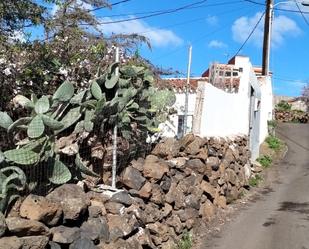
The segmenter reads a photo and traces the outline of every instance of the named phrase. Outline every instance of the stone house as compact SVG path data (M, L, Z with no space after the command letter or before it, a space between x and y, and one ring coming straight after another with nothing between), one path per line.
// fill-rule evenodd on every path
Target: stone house
M264 141L268 134L267 121L272 119L272 111L273 107L272 102L273 97L272 92L271 78L260 75L261 68L253 67L248 56L235 56L226 64L213 63L200 77L190 79L190 84L187 126L187 132L192 132L203 137L229 137L239 135L248 135L250 139L250 147L253 161L259 156L259 146ZM168 78L163 81L176 92L176 102L174 106L176 113L170 116L170 120L160 126L163 136L172 137L181 137L184 125L185 88L186 84L186 78Z

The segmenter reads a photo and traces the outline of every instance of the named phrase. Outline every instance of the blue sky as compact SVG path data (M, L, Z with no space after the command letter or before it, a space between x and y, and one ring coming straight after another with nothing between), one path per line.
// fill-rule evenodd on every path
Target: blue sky
M106 34L117 33L139 33L148 37L152 45L152 51L142 47L141 54L152 61L156 65L181 71L186 72L188 53L188 45L192 44L193 48L192 61L192 76L200 76L204 70L208 68L209 64L214 61L225 62L236 53L257 22L264 10L264 6L243 1L223 0L208 0L197 8L188 9L155 17L127 22L102 25L102 29ZM302 88L309 79L309 14L305 14L308 24L304 20L301 14L279 10L275 10L275 15L273 29L270 68L274 75L273 81L275 94L282 95L296 96L300 94ZM94 13L105 22L142 16L137 13L151 11L172 9L193 3L199 0L131 0L124 3L114 6L112 10L99 10ZM251 38L239 54L249 56L253 65L261 65L263 27L264 21L262 21ZM276 8L292 10L298 10L295 3L291 2L278 4ZM309 12L309 7L302 7L303 11ZM255 0L263 5L264 0Z

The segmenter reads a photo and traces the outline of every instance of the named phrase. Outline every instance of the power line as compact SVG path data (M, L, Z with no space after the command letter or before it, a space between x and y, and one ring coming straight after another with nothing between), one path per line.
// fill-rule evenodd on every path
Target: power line
M237 56L239 53L243 48L251 37L255 31L262 20L265 14L265 10L260 17L257 23L256 23L254 27L250 33L247 38L243 43L234 56Z
M273 10L282 11L296 13L298 13L309 14L309 12L307 11L301 11L297 10L285 9L276 7L272 9L275 9ZM266 4L265 3L257 2L253 0L243 0L243 1L255 4L257 5L266 6Z
M297 1L295 0L294 1L295 3L303 18L306 24L309 26L309 23L307 19L301 9Z
M123 1L119 1L111 4L109 6L115 6L120 4L123 3L131 1L132 0L121 0ZM106 5L102 6L88 10L88 12L93 12L104 8L108 7L108 6L104 6Z
M222 31L229 28L230 27L230 23L225 23L223 26L218 29L212 31L205 34L204 35L197 38L190 42L192 45L204 39ZM153 59L154 61L158 60L162 58L164 58L173 54L186 48L187 48L187 44L186 44L165 54L160 56ZM222 12L219 14L226 14L227 12ZM229 14L230 13L234 12L234 10L232 11L228 11ZM236 10L245 10L243 9L239 9L239 8Z
M132 16L148 14L159 13L172 10L174 9L160 9L162 10L148 11L141 12L129 13L125 13L110 15L103 16L102 18L105 17L115 17L128 16ZM218 3L210 4L206 4L197 6L193 6L185 9L192 9L206 7L212 7L217 6L228 5L232 4L239 3L243 2L243 0L240 0L236 1L230 1ZM96 16L99 18L100 18L100 16Z
M187 5L183 6L173 9L156 13L151 14L138 17L134 17L125 19L112 21L102 22L96 23L99 24L110 24L126 22L131 21L143 19L152 17L162 15L173 13L186 9L187 9L190 7L201 4L207 1L208 0L203 0ZM83 26L88 26L92 24L84 23L79 24Z

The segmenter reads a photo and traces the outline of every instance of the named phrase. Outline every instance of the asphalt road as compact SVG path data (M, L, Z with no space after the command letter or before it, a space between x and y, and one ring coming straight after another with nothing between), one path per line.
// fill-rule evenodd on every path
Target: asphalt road
M243 210L241 210L237 216L223 228L222 232L214 237L203 242L200 249L204 249L208 248L213 249L309 249L309 125L299 124L283 124L278 127L277 135L287 143L289 149L284 159L276 166L277 176L270 188L262 193L258 199Z

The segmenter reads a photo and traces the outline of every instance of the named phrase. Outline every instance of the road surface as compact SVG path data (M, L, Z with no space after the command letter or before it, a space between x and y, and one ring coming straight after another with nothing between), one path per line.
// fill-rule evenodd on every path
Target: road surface
M237 216L222 229L222 232L212 238L202 242L200 249L309 249L309 124L283 124L278 127L277 135L287 143L289 149L283 161L276 166L278 175L268 191L264 191L260 198L248 206L245 210L241 210Z

